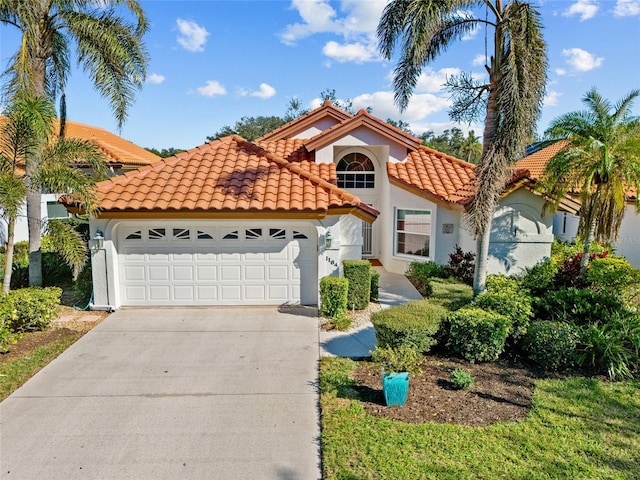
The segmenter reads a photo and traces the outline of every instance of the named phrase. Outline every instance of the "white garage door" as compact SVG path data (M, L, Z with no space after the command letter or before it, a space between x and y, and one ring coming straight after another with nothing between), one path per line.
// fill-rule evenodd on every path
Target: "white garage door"
M118 243L121 304L125 306L160 305L276 305L287 303L317 304L317 266L315 229L290 227L208 227L179 225L175 226L126 227L121 230Z

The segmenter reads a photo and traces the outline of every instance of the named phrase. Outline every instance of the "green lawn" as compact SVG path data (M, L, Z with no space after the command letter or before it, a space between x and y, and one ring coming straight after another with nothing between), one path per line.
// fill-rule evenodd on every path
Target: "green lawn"
M27 355L0 365L0 401L4 400L8 396L59 355L78 339L77 337L69 336L57 341L42 346L35 349Z
M358 400L349 398L349 373L357 364L349 359L326 358L321 361L320 381L321 389L323 469L325 479L357 480L372 479L406 480L427 479L633 479L640 478L640 381L612 383L583 378L573 378L566 380L541 380L536 383L533 408L528 419L519 423L505 423L484 427L432 424L411 425L371 417Z

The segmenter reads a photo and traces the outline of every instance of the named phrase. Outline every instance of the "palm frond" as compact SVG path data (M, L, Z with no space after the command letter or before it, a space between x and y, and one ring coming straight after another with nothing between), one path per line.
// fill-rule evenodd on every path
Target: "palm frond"
M88 260L88 253L86 244L77 230L69 223L59 220L49 220L45 226L46 234L51 238L51 243L56 251L61 255L72 270L74 281Z

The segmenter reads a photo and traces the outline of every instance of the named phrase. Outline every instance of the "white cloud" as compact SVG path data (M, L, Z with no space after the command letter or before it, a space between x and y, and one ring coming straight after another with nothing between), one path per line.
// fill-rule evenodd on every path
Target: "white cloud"
M584 72L592 70L601 66L604 60L604 57L597 57L589 52L579 48L562 49L562 55L565 59L566 63L572 67L575 72Z
M263 99L267 99L273 97L276 93L276 89L266 83L261 83L258 91L251 92L250 95L256 97Z
M477 54L472 61L472 65L475 66L483 66L487 64L487 56L484 54Z
M378 22L387 0L343 0L340 4L340 12L336 12L328 0L292 0L291 8L298 11L302 22L288 25L280 35L281 42L292 46L299 40L318 33L332 33L341 35L345 38L355 38L362 34L375 34Z
M372 107L372 114L382 119L391 118L395 120L401 119L408 122L416 121L438 112L445 110L450 106L450 100L430 93L415 94L411 97L407 109L401 114L394 103L392 91L380 91L369 94L363 94L356 97L352 100L354 109L357 111L368 107Z
M227 92L225 88L217 81L210 80L206 82L205 86L199 87L195 90L198 94L203 96L212 97L216 95L225 95Z
M614 15L618 17L623 17L640 15L640 0L618 0L614 9Z
M546 106L554 106L558 104L559 102L560 96L562 96L562 93L555 91L548 91L543 101L543 105Z
M584 21L593 18L597 12L599 8L597 4L595 4L593 0L578 0L562 13L563 16L570 16L579 15L581 21Z
M414 91L417 93L435 93L444 92L444 85L449 77L460 74L461 70L458 68L443 68L437 71L435 71L430 68L426 68L420 75L417 81L416 86Z
M558 68L555 70L557 75L562 76L567 75L568 72L564 69L560 68Z
M341 63L348 62L354 62L359 64L365 62L375 60L378 58L375 45L371 43L367 45L359 42L353 43L348 43L340 44L334 41L329 41L323 48L322 52L326 56Z
M159 74L153 73L147 77L147 82L153 84L160 84L164 82L165 80L165 76Z
M179 33L177 40L180 45L186 50L194 52L200 52L204 51L204 45L206 44L207 38L210 34L205 28L192 21L177 18L176 22Z

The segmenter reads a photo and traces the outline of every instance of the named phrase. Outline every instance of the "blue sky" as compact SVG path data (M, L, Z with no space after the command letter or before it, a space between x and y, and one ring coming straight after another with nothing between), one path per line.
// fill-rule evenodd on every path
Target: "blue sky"
M297 97L307 109L318 106L320 92L334 88L339 98L352 100L355 110L371 106L373 114L381 118L404 119L417 134L430 130L440 133L453 125L448 118L449 96L441 87L448 75L462 71L483 75L485 34L482 30L453 46L424 70L406 111L401 115L393 104L391 78L394 62L383 61L377 54L375 29L386 0L216 1L141 0L152 26L145 38L151 58L146 82L130 111L130 116L120 134L125 138L144 147L167 148L190 148L204 143L207 136L245 116L283 115L291 98ZM615 101L635 88L640 88L640 0L533 0L540 8L549 55L549 79L544 110L537 129L542 132L550 120L564 113L582 108L581 97L594 85L605 98ZM98 96L82 71L74 71L67 91L69 119L118 132L107 102ZM18 45L17 33L6 26L0 29L0 61L3 67ZM478 135L483 131L480 125L457 125L465 130L473 128ZM640 101L635 106L634 113L640 113Z

